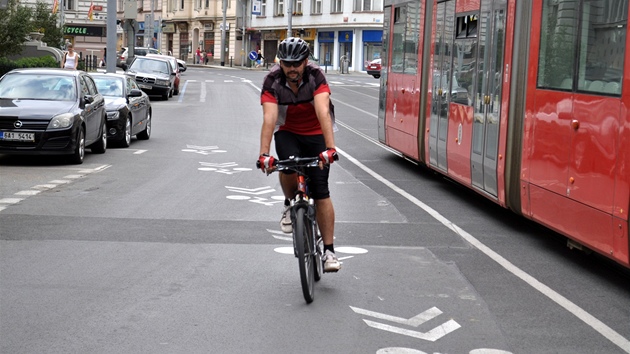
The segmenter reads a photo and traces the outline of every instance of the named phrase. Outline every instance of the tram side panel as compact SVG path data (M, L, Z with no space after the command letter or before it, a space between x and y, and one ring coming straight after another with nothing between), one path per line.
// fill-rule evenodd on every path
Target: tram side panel
M396 4L384 9L390 12L388 23L383 24L390 27L390 52L387 79L387 84L385 100L385 139L387 144L414 160L420 160L418 140L419 122L418 116L420 97L421 69L421 62L417 59L422 57L423 48L420 44L420 40L423 36L425 3L420 1L408 1L410 2Z
M540 0L533 2L532 39L529 62L530 72L528 80L523 157L523 181L526 192L522 208L528 211L528 216L582 244L628 266L627 221L621 238L615 238L614 201L617 186L625 178L614 174L623 162L620 158L623 138L619 136L626 119L622 114L621 86L623 79L623 64L626 51L626 26L615 25L627 22L627 0L612 0L606 4L620 11L598 12L591 11L589 3L560 0L558 4Z

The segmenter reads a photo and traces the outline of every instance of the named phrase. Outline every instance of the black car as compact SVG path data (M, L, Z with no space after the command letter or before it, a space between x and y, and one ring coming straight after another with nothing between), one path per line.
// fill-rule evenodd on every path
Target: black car
M129 66L122 64L126 74L136 81L138 86L149 95L160 95L166 100L173 96L175 84L176 74L168 60L159 58L155 58L143 56L137 56Z
M94 82L88 74L82 71L58 69L36 69L14 69L0 78L0 154L70 155L70 161L79 165L83 162L86 145L95 153L102 153L106 152L107 142L105 101L98 91Z
M151 131L151 119L152 109L148 96L137 85L130 77L120 74L97 74L93 73L91 75L95 82L98 90L104 96L106 105L108 140L122 147L130 147L131 137L135 135L139 140L149 140Z

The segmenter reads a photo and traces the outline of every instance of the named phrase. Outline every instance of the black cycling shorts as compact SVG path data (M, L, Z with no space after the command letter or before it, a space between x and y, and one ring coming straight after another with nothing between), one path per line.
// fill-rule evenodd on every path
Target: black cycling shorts
M288 159L290 156L303 157L315 157L327 149L323 135L300 135L286 131L277 131L274 136L276 152L280 160ZM317 167L306 168L307 175L309 180L307 184L312 198L316 199L325 199L330 197L328 185L329 170L328 166L321 169ZM294 172L285 171L289 174Z

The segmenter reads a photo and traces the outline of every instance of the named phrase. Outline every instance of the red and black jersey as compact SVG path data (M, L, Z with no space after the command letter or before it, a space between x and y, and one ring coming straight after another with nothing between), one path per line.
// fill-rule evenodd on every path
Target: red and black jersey
M323 134L314 107L314 99L315 95L326 92L330 94L330 90L323 72L318 66L312 63L308 63L305 68L298 90L296 95L289 86L280 65L275 65L264 79L261 95L261 103L270 102L278 104L278 111L277 130L285 130L302 135L312 135ZM334 121L334 107L331 101L330 106L330 114L333 121L333 128L335 128Z

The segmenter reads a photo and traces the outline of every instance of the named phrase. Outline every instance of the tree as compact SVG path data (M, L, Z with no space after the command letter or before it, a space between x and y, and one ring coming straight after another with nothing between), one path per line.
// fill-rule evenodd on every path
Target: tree
M59 47L61 44L63 36L62 30L57 26L58 14L52 14L51 8L48 4L38 0L33 15L33 27L38 31L45 34L41 41L46 42L49 47Z
M33 10L17 3L17 0L9 0L7 8L0 10L0 49L0 57L4 57L15 54L20 54L22 51L22 46L28 34L34 30L32 19L33 14Z

